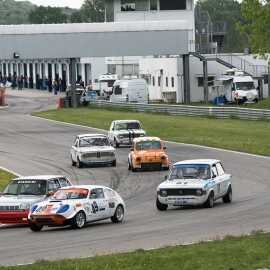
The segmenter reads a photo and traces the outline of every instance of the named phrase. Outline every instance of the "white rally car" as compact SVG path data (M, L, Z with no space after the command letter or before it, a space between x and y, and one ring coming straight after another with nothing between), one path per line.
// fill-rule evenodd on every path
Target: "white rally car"
M93 185L79 185L77 186L65 187L58 190L49 200L33 205L28 216L28 222L29 226L32 231L40 231L45 226L61 226L70 225L72 228L77 229L81 228L87 223L111 218L112 223L119 223L123 220L126 209L123 199L113 190L105 186Z
M226 173L220 161L221 160L209 159L197 159L193 160L185 160L173 164L169 173L165 178L166 180L157 187L156 208L161 211L167 210L168 206L176 206L197 205L201 204L205 207L212 208L215 200L222 198L224 203L230 203L232 200L232 185L231 183L232 175Z
M146 137L146 133L141 126L140 122L137 120L116 120L111 123L110 129L108 133L108 136L110 143L114 144L114 146L118 149L120 144L131 145L134 138L142 137Z
M76 165L79 168L83 168L84 165L104 165L109 164L112 166L116 166L115 148L111 146L106 135L102 134L83 134L81 135L77 135L75 139L74 143L71 147L71 165L74 166Z

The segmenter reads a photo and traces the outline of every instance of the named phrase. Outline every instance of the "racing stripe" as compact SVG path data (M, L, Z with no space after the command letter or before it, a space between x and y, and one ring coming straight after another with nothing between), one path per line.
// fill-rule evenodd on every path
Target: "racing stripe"
M135 137L135 133L134 130L130 129L132 132L132 139L136 138Z
M131 143L131 132L128 128L129 136L129 143Z

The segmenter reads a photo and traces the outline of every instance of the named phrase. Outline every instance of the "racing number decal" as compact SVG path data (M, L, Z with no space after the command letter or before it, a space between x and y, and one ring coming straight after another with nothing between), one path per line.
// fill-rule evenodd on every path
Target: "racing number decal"
M97 213L99 209L98 210L98 206L96 202L94 201L92 205L92 213Z
M47 206L41 206L37 208L35 212L38 213L44 212L46 210Z

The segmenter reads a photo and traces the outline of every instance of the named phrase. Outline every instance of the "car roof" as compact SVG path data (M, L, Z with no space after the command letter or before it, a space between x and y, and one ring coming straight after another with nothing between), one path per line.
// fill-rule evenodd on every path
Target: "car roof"
M80 138L87 137L102 137L107 138L107 135L103 134L81 134L76 136Z
M129 122L136 122L141 123L137 120L116 120L113 122L117 123L121 123L126 122L124 123Z
M173 165L184 164L214 164L218 162L220 162L220 160L214 159L195 159L191 160L185 160L174 163Z
M145 137L134 138L133 141L135 143L139 141L163 141L158 137L147 136Z
M59 189L77 189L84 188L88 189L101 188L105 188L112 189L105 186L99 185L73 185L71 186L62 187Z
M34 180L32 179L37 180L48 180L56 178L66 178L66 176L62 175L35 175L33 176L28 176L20 177L12 179L13 180L31 180L29 179Z

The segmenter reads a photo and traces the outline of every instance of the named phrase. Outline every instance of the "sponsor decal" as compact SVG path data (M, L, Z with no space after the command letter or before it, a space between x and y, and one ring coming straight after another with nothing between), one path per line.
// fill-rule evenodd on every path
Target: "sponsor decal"
M215 185L216 182L214 181L212 181L208 183L203 187L206 188L207 188L213 185Z
M99 211L97 203L94 201L92 205L92 213L97 213Z
M114 208L115 205L114 202L109 202L109 208Z
M36 183L36 180L21 180L17 182L20 183L25 183L29 184Z
M77 207L81 207L83 205L81 203L77 203L76 206Z

